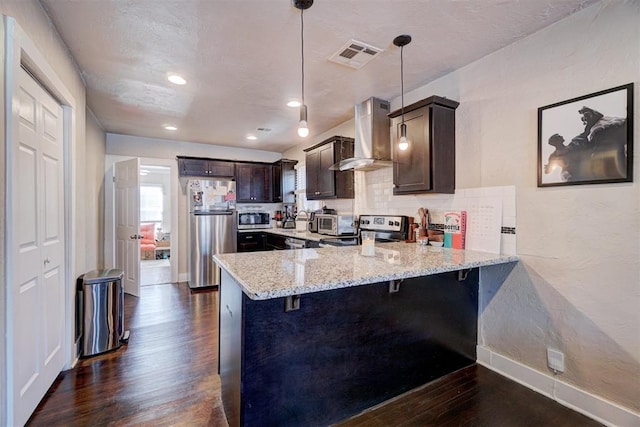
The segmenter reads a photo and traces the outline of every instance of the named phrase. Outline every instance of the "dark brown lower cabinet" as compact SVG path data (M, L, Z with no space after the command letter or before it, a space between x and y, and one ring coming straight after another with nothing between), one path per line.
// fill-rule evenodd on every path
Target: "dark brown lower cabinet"
M266 248L266 236L264 232L239 232L237 235L237 252L243 252L264 251Z
M348 418L368 408L475 362L476 357L478 291L478 271L474 268L461 282L456 272L403 280L398 292L389 293L389 282L379 283L301 295L299 310L285 312L285 298L256 301L248 298L224 269L220 291L220 369L223 405L230 426L295 426L328 425Z

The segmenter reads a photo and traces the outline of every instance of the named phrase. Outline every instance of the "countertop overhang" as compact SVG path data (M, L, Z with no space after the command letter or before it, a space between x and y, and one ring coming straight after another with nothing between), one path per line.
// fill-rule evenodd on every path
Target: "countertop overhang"
M502 255L475 251L441 248L410 243L376 243L375 256L362 256L360 246L322 248L224 254L213 255L214 261L234 278L245 294L252 300L263 300L381 282L429 275L513 262L517 262L519 258L514 255Z

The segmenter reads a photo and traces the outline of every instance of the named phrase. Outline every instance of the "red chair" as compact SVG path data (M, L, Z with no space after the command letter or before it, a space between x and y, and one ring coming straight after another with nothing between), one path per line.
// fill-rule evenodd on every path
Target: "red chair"
M146 224L140 224L140 233L142 236L140 243L141 255L141 259L155 259L155 251L156 247L155 234L155 223L150 223Z

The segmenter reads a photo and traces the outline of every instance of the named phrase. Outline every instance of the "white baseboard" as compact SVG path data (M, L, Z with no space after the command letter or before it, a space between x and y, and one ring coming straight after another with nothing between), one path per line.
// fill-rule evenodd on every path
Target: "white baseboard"
M187 282L189 277L189 274L187 273L182 273L178 275L178 281L181 282Z
M477 346L477 363L492 370L556 401L564 406L581 413L608 426L635 427L640 427L640 415L628 409L562 381L549 374L543 373L492 351L485 346Z

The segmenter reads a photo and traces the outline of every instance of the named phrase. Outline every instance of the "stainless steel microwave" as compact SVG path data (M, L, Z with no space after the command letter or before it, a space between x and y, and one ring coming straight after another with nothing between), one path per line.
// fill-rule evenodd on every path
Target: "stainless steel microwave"
M238 217L238 230L247 229L256 229L271 228L270 213L266 212L238 212L237 219Z
M336 236L347 235L353 235L357 233L356 224L356 217L352 215L316 214L317 222L317 230L319 234Z

